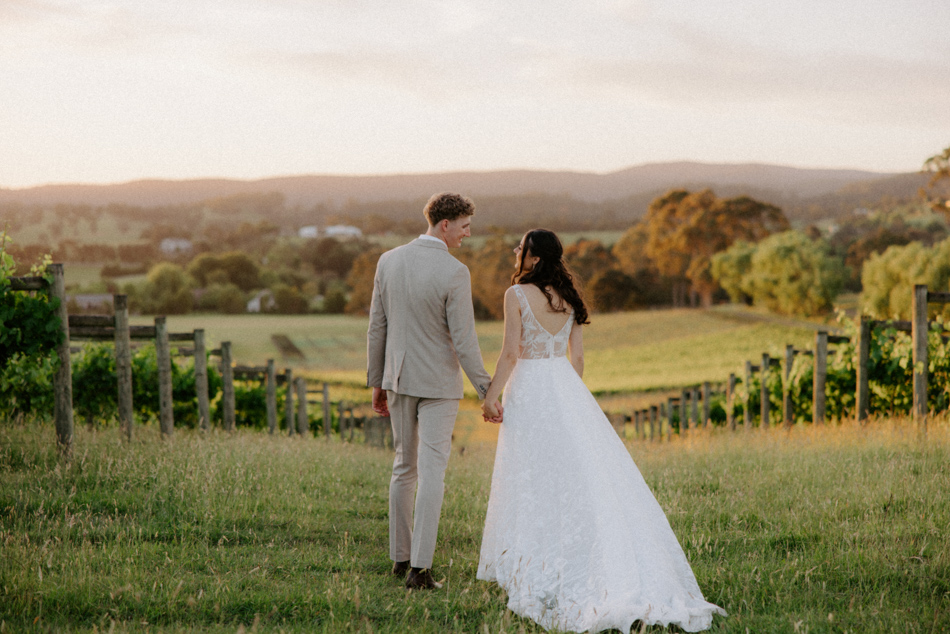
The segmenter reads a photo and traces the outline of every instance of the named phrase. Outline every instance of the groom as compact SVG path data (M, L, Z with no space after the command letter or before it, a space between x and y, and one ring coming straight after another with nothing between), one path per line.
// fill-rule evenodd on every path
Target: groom
M394 562L393 575L407 575L405 585L411 589L441 587L430 574L444 492L444 475L451 449L451 437L463 390L463 369L482 399L486 395L491 376L486 372L476 338L469 269L447 251L460 246L463 238L469 237L474 205L468 198L452 193L434 194L423 210L429 226L427 232L411 242L382 254L377 267L368 328L368 386L372 388L373 409L382 416L391 415L396 456L390 486L390 557Z

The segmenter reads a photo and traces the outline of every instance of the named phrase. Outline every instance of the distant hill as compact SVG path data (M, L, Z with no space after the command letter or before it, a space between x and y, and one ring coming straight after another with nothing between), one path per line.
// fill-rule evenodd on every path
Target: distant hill
M916 174L890 174L854 170L797 168L762 164L716 164L679 162L641 165L606 174L564 171L539 171L525 170L353 176L307 175L250 180L214 179L184 180L144 180L108 185L66 184L17 189L0 189L0 202L43 206L61 203L97 206L115 204L151 207L191 204L210 199L257 192L280 192L289 206L307 206L325 204L336 207L350 201L369 202L425 199L434 192L452 190L471 196L514 196L526 194L567 195L582 201L597 202L647 196L676 187L691 189L710 186L721 194L747 191L779 204L792 200L834 196L841 190L872 191L874 182L891 179L920 180Z

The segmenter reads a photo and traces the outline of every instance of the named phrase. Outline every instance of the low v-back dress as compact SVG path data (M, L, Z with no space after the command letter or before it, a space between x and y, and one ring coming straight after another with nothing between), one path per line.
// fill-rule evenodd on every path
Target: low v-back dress
M504 420L501 424L477 575L478 579L497 582L508 593L508 609L549 629L578 632L618 629L626 634L634 622L678 626L690 632L710 628L713 614L726 614L720 607L705 601L693 573L663 511L649 489L626 448L566 356L574 313L557 333L547 332L534 316L521 287L515 286L522 318L521 353L503 394Z

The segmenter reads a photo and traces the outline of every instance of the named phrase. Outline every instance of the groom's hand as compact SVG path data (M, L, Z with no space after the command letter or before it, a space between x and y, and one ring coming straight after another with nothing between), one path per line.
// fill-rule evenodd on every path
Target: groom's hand
M387 392L381 388L374 387L372 393L372 409L381 416L391 416L388 407L388 401Z
M503 407L499 402L490 403L486 401L482 405L483 418L485 421L499 424L503 422Z

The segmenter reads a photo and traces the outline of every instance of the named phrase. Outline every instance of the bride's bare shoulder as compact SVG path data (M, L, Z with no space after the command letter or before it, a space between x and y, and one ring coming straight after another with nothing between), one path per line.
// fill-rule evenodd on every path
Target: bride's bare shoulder
M520 313L520 300L518 296L518 292L515 285L511 285L506 291L504 295L504 305L509 309L516 307Z
M560 295L552 288L548 286L547 290L551 295L551 303L549 304L547 297L541 289L531 283L526 285L520 285L530 305L535 312L541 311L550 312L561 312L564 302ZM556 309L552 310L552 304Z

